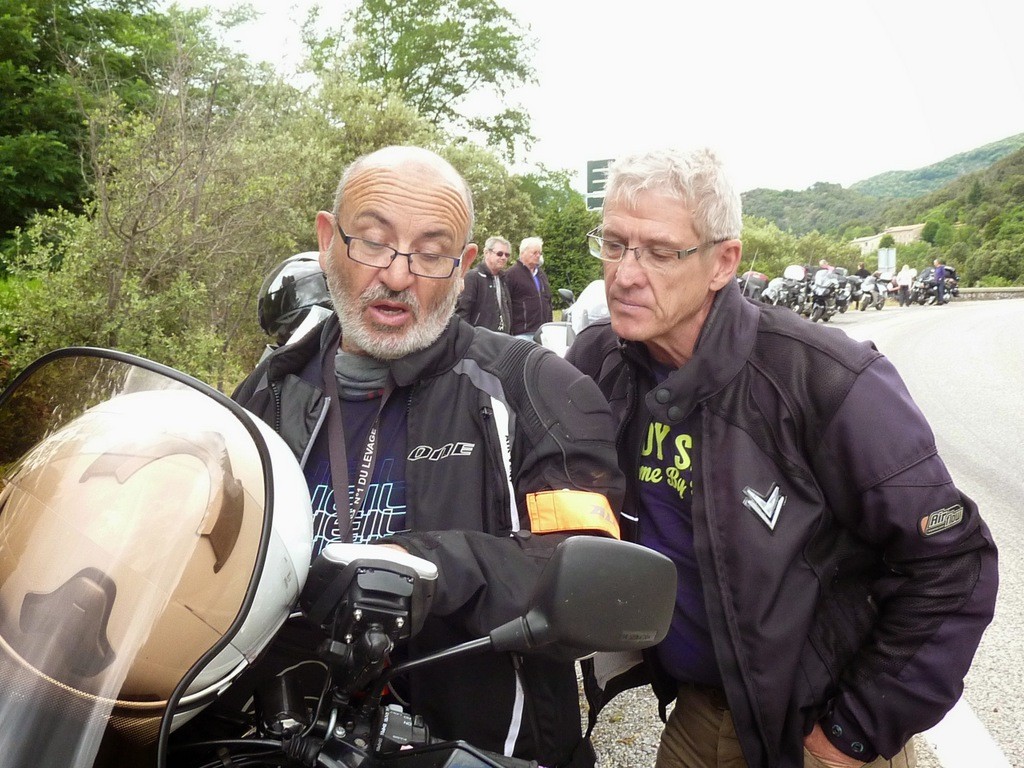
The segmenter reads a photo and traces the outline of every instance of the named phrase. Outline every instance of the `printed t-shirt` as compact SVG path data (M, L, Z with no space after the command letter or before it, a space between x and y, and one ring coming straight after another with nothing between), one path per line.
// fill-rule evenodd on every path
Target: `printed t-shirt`
M713 648L694 544L694 532L692 516L692 498L699 475L697 467L700 419L698 410L679 423L670 426L652 420L641 451L638 472L641 505L640 526L640 543L669 557L677 566L677 590L676 605L668 635L656 648L657 655L666 672L676 680L719 687L722 683ZM656 371L659 383L669 374L668 370Z
M406 486L404 474L407 436L406 416L407 394L398 389L390 395L381 413L375 444L369 447L368 438L371 427L380 407L381 397L342 401L342 418L345 437L349 480L349 495L343 506L346 516L354 498L367 451L373 451L372 476L367 479L361 506L352 518L352 543L368 543L406 530ZM305 473L313 504L314 530L313 558L329 543L343 539L345 517L339 525L330 470L328 439L329 429L320 430L305 467Z

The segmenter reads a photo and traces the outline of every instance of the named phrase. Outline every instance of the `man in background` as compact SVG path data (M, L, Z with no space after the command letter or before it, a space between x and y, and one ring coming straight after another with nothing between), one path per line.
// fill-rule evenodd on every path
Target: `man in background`
M940 305L946 303L945 294L945 288L946 268L943 260L939 259L935 259L933 263L934 269L934 276L936 281L937 299L937 304Z
M502 273L511 254L509 241L493 235L486 240L482 257L473 269L465 274L463 290L459 297L455 310L456 314L474 326L486 328L498 332L511 333L511 304L507 285Z
M512 334L523 338L532 339L535 332L539 327L553 318L551 295L548 279L542 268L542 250L543 242L540 237L527 237L520 243L518 260L506 273L512 310Z

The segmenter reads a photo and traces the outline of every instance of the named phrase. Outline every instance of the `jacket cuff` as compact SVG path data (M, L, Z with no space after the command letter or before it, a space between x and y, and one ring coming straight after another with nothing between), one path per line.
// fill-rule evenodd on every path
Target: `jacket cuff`
M879 756L862 730L851 721L843 718L832 711L819 721L823 731L833 746L848 756L867 763L874 761Z

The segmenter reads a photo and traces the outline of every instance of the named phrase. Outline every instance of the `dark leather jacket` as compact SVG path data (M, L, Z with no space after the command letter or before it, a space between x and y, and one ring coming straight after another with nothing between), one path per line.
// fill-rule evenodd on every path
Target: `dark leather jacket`
M586 490L604 494L617 511L624 489L611 439L613 428L609 409L593 382L553 353L533 343L475 328L455 317L439 339L428 348L391 363L391 372L397 386L408 394L408 446L419 458L406 462L407 524L412 531L388 539L438 565L439 577L430 617L411 646L417 655L478 637L526 611L536 580L552 548L568 534L594 532L584 529L532 534L526 496L550 489ZM581 740L577 685L573 664L537 656L523 657L491 653L450 664L428 666L410 676L413 711L423 715L435 736L464 739L479 747L502 753L510 733L517 732L514 754L539 760L544 765L592 766L592 751ZM233 396L281 434L300 462L325 422L326 403L319 374L308 376L308 362L320 355L322 339L337 339L337 319L333 316L301 340L281 348L259 365ZM501 405L509 412L510 463L507 470L498 425Z
M801 768L803 737L818 720L839 748L868 762L877 753L891 757L913 735L935 724L956 701L983 630L992 618L997 585L996 548L975 504L955 487L937 453L932 432L893 366L868 343L854 342L839 330L810 324L789 310L744 300L734 283L720 290L691 360L655 388L644 347L618 339L607 322L583 330L570 349L568 359L597 380L619 422L617 445L628 483L622 513L623 539L634 539L644 522L638 508L637 458L651 418L670 425L698 408L702 433L692 510L696 549L717 660L744 754L751 768ZM648 653L648 671L663 707L677 691ZM771 526L744 500L767 499L777 487L782 498ZM622 689L615 680L606 690Z

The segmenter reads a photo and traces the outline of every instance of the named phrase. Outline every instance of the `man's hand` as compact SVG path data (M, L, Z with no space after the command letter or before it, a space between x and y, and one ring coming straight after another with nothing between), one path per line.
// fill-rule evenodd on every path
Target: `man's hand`
M816 723L810 734L804 738L804 747L810 754L828 768L861 768L865 763L849 756L837 749L828 739L820 725Z

